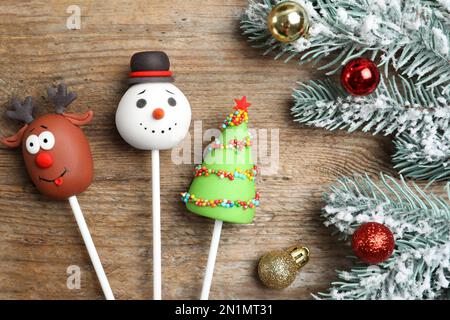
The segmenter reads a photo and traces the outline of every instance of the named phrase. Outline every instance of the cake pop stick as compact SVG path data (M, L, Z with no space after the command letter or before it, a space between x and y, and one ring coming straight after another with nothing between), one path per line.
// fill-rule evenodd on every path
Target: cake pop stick
M255 211L255 207L259 205L259 193L255 191L255 179L257 170L251 159L251 138L247 128L248 114L247 109L250 105L245 96L241 99L235 99L236 104L231 113L221 125L222 133L208 148L209 153L205 157L203 164L196 167L194 171L194 179L188 192L182 193L182 199L189 211L207 217L215 219L215 223L201 295L201 300L208 300L223 221L232 223L245 224L252 222Z
M171 149L183 140L189 129L191 118L191 109L188 100L178 88L172 84L173 80L168 56L164 52L154 51L146 51L134 54L130 61L131 71L129 81L130 86L119 103L116 115L116 126L123 139L133 147L143 150L152 150L152 188L153 230L153 297L156 301L161 299L161 246L160 223L160 171L159 150Z
M209 295L213 276L215 264L216 259L219 245L223 221L219 220L215 220L215 222L210 247L206 269L200 299L203 300L208 300Z
M72 196L68 199L73 212L81 234L93 265L104 294L107 300L115 300L114 296L99 257L83 215L76 196Z
M152 150L152 209L153 211L152 216L153 224L152 222L153 230L153 278L154 300L161 300L162 298L161 285L162 281L161 276L161 243L160 202L160 167L159 150Z
M17 100L12 102L13 110L6 111L9 118L21 121L26 123L14 136L2 139L2 143L11 148L17 148L21 146L25 165L29 175L36 188L44 195L57 200L64 200L68 199L106 298L110 301L114 299L112 292L77 200L76 196L87 189L93 180L93 166L92 157L87 139L78 126L86 124L92 120L93 112L89 111L83 114L64 113L66 107L78 97L74 92L67 93L67 88L64 84L60 84L57 89L51 87L47 90L49 99L55 106L56 114L47 114L36 119L32 116L34 107L32 97L27 97L23 103Z

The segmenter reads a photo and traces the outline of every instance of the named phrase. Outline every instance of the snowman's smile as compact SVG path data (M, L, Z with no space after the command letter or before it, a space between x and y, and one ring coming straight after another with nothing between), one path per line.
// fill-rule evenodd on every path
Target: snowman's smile
M178 124L179 123L175 122L170 126L165 128L153 128L149 125L147 125L141 122L139 125L141 127L145 130L143 131L148 131L149 133L154 134L160 133L161 134L165 134L169 133L174 130L174 129Z

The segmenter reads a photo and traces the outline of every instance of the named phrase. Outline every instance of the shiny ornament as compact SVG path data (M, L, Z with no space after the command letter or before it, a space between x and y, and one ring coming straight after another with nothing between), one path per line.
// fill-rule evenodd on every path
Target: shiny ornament
M343 68L341 76L341 80L342 84L346 91L352 95L357 96L364 96L369 94L373 92L377 87L380 81L380 74L378 69L374 62L368 59L362 58L357 58L348 62Z
M283 42L292 42L307 34L309 27L309 18L304 8L296 2L290 1L286 1L278 4L272 9L268 17L268 29L276 40Z
M305 265L309 260L309 248L294 246L286 250L273 251L266 254L260 259L258 267L258 274L260 279L267 287L275 289L282 289L286 288L294 281L299 269Z
M392 255L395 244L394 238L392 232L387 227L382 224L374 222L369 222L361 225L354 233L352 237L352 248L355 254L363 261L372 264L378 264L388 259Z

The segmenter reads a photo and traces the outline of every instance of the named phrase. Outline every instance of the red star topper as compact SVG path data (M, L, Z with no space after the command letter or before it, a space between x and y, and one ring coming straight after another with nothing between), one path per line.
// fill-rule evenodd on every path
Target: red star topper
M246 101L246 96L244 96L240 99L234 99L235 103L236 101L236 106L234 108L237 110L242 110L247 111L247 109L251 104Z

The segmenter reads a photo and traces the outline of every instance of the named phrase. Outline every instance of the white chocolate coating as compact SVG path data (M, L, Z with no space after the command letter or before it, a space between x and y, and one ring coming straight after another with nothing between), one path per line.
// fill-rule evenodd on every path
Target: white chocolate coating
M123 139L132 146L138 149L145 150L162 150L171 149L182 141L186 135L189 129L191 118L191 110L189 102L183 93L176 86L171 83L142 83L131 86L123 96L118 106L116 113L116 126ZM165 112L163 118L157 120L153 115L153 111L158 108L162 109ZM145 99L145 106L142 107L143 102L137 103L140 99ZM175 101L176 105L169 105Z

